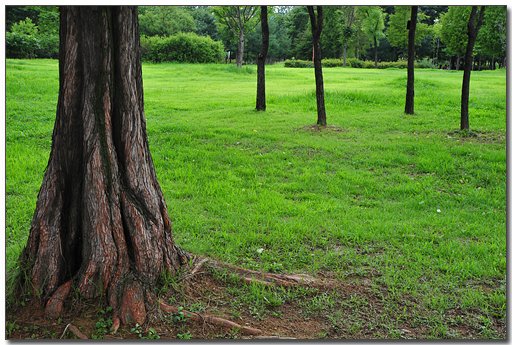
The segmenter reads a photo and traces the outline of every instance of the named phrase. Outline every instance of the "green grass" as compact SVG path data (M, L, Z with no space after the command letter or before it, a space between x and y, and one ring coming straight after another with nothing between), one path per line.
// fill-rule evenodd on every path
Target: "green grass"
M470 91L470 134L459 134L462 71L415 70L415 115L404 115L406 70L323 69L326 97L327 125L342 127L338 130L313 131L301 128L316 122L315 81L312 69L288 69L279 64L267 67L267 112L255 112L256 84L256 67L247 65L241 70L229 65L143 64L145 110L151 151L173 224L176 241L186 250L252 269L279 272L309 272L332 271L340 278L371 276L374 284L384 287L391 305L407 294L431 312L443 313L450 309L477 310L486 317L504 318L506 307L505 277L506 264L506 73L502 71L472 72ZM8 269L13 267L26 241L37 196L49 155L58 91L58 62L49 60L6 60L6 261ZM444 329L435 325L434 337L443 335ZM358 325L354 323L353 333L357 335Z

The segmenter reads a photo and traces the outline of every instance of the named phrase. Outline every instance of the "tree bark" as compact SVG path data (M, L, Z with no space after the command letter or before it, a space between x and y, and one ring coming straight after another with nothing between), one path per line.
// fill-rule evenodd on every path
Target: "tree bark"
M416 27L418 6L411 6L411 18L409 26L408 59L408 70L406 98L405 109L405 113L410 114L414 114L414 64L415 42L415 33Z
M481 6L479 13L479 17L475 28L475 20L479 6L472 6L472 10L470 16L468 24L468 42L465 55L465 64L464 68L462 89L461 104L461 119L460 130L469 130L469 91L473 49L475 44L478 32L482 24L484 11L485 11L485 6Z
M343 67L346 67L346 55L347 45L347 41L344 41L343 50Z
M374 53L375 69L379 68L378 67L378 52L377 39L378 38L374 37Z
M46 301L46 316L56 319L62 309L62 301L71 291L71 286L85 298L94 298L105 295L109 304L125 324L134 322L143 323L146 316L145 304L151 300L151 293L160 274L167 272L173 273L190 258L189 254L179 248L174 241L171 230L171 223L149 150L144 109L137 7L62 6L60 14L59 80L59 94L50 157L39 194L27 244L19 259L29 272L28 277L36 293Z
M241 31L239 35L238 48L236 59L237 67L240 68L242 67L243 63L243 58L245 42L245 37L243 31Z
M321 60L321 41L320 37L323 26L323 10L322 6L317 6L317 16L315 14L313 6L307 6L311 23L315 58L314 59L314 63L316 87L317 112L318 116L317 121L318 125L326 126L326 116L324 95L323 78Z
M261 16L262 38L262 45L260 53L258 54L257 67L257 93L256 110L261 111L259 110L266 111L265 79L265 61L267 56L269 45L269 31L267 13L267 6L261 6Z

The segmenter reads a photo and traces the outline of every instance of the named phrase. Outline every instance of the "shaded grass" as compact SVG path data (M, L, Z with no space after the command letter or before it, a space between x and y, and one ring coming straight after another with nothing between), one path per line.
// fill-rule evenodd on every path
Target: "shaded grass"
M390 306L404 296L412 296L425 308L438 312L459 308L502 319L507 294L501 288L506 270L506 143L506 74L497 70L472 73L470 103L470 125L478 137L465 137L455 133L459 126L461 73L430 70L416 70L415 116L404 115L406 72L399 70L324 69L328 125L341 127L341 131L307 131L303 126L316 122L314 75L310 70L286 69L279 65L267 66L267 112L255 112L256 77L252 65L239 70L230 66L170 64L143 64L146 119L151 151L173 223L173 231L180 246L194 253L216 257L225 262L265 271L312 272L332 271L340 278L371 276L375 284L387 289ZM8 61L6 99L6 210L7 266L12 267L26 240L37 194L48 158L58 90L57 62L48 60ZM432 336L442 334L447 321L442 318ZM482 290L482 282L491 288Z

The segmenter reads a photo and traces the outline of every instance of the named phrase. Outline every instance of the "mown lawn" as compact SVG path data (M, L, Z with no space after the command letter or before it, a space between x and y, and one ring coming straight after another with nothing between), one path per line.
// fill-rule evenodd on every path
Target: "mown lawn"
M382 289L390 317L399 313L413 324L418 309L432 319L421 337L446 338L464 337L454 329L454 324L468 324L473 338L506 338L506 89L505 71L472 72L470 91L470 133L459 133L462 71L416 70L415 115L404 115L406 71L341 68L323 68L328 128L320 129L310 126L316 122L314 70L285 68L281 64L267 66L267 112L255 112L256 66L245 66L240 70L231 65L143 64L145 110L150 145L159 180L168 205L176 241L188 251L247 268L273 272L327 274L341 280L369 279L374 288ZM58 62L50 60L6 60L6 267L12 269L26 241L37 196L49 155L58 91ZM455 310L464 317L456 320L446 315ZM404 300L413 301L405 311L399 302Z

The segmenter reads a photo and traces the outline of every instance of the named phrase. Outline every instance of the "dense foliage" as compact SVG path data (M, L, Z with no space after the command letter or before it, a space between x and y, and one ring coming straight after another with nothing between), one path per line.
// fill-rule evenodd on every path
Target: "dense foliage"
M239 43L240 38L214 13L220 6L139 6L140 29L146 61L168 61L215 62L223 59L228 55L234 61L240 48ZM324 29L321 34L323 59L342 59L348 66L347 59L375 62L375 55L379 63L406 61L407 22L410 18L410 6L325 6ZM437 68L463 68L467 29L467 20L470 6L419 6L416 39L415 57L418 62ZM56 58L58 50L58 8L47 6L6 6L6 57L11 58L31 58L44 57ZM305 6L273 6L268 19L270 41L267 62L291 60L312 60L312 38L308 12ZM475 48L474 69L493 69L504 66L506 61L506 6L487 6L485 17ZM251 22L244 34L243 60L245 64L254 64L261 47L261 26ZM193 38L193 34L209 38L222 44L223 50L220 59L217 48L204 48L205 41ZM169 43L174 40L190 51L170 51ZM187 44L200 44L192 50ZM204 57L205 51L209 51L213 56ZM196 57L195 48L199 50L200 57Z
M214 40L209 37L199 36L194 33L179 33L173 36L163 37L155 36L151 37L141 36L141 51L143 61L158 62L173 62L210 63L216 63L222 60L224 56L224 47L222 43Z
M58 58L59 28L59 15L56 7L44 7L29 6L23 7L24 11L9 9L6 14L11 14L11 21L10 29L6 34L6 58L33 58L37 57L44 58ZM27 16L23 19L16 22L14 18L19 18L24 13L28 14L33 13L33 18Z

